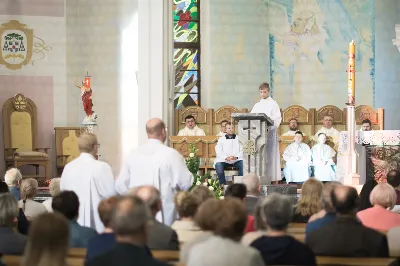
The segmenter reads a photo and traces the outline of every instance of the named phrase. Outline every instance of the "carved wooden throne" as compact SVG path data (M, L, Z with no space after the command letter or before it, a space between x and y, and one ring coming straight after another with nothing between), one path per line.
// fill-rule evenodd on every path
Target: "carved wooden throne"
M51 179L51 165L48 153L49 148L39 148L36 146L37 140L37 108L34 102L22 94L17 94L16 96L7 100L4 104L2 109L3 121L4 147L4 155L6 168L14 167L18 168L24 165L31 165L36 167L36 174L30 177L41 179ZM45 168L45 175L40 175L39 167L42 166Z

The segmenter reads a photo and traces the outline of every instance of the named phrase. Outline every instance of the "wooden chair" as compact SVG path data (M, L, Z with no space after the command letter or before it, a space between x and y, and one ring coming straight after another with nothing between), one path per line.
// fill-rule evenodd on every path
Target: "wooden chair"
M344 111L335 106L331 105L326 105L317 110L316 109L315 122L315 130L314 135L319 131L323 124L323 120L326 115L333 117L333 127L339 131L345 131L346 129L346 116ZM327 142L325 143L332 147L336 152L337 150L337 143L339 140L335 143L332 138L328 137L327 138Z
M366 119L370 120L372 124L372 128L375 130L384 130L384 110L383 108L379 108L376 110L371 107L372 106L364 105L360 105L355 108L355 116L357 128L355 129L359 130L361 128L361 124L362 120Z
M219 134L220 130L220 125L223 120L226 120L233 123L233 125L237 125L237 121L236 121L231 118L231 114L234 113L247 113L248 109L244 108L240 110L235 107L231 106L222 106L222 107L213 112L212 130L211 134L215 135ZM238 132L238 128L239 127L235 126L235 131L237 135Z
M82 129L79 127L56 127L55 130L56 157L57 176L61 176L63 170L66 164L79 156L80 154L78 147L78 139L81 133Z
M301 106L297 105L293 105L286 108L285 110L281 111L282 115L282 120L281 124L279 128L279 136L285 133L289 130L289 121L294 117L298 122L298 129L304 134L310 137L315 134L315 126L314 121L315 109L308 110Z
M181 110L175 110L174 127L174 135L177 135L180 129L182 129L186 126L185 123L185 117L189 115L195 116L196 124L199 128L203 129L206 135L212 135L212 109L210 109L206 110L198 106L191 106Z
M34 102L20 93L5 102L2 109L3 117L4 147L4 153L6 168L14 167L18 168L25 165L33 165L36 169L36 174L32 176L28 176L24 175L24 177L31 177L39 179L51 179L51 165L48 153L49 148L41 148L37 147L37 143L38 131L37 127L38 123L37 108ZM41 175L39 169L40 165L45 168L45 176Z

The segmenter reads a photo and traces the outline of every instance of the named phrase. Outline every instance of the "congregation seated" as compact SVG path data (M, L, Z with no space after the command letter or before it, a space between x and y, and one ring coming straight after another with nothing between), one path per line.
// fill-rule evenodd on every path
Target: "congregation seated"
M225 136L220 137L216 146L215 147L216 154L216 158L214 162L214 167L216 170L217 175L220 185L225 185L226 181L224 169L227 166L234 166L238 171L238 176L243 176L243 151L240 145L238 136L234 134L233 126L229 121L226 125L226 132Z
M294 136L294 142L288 145L284 151L283 158L286 162L285 167L283 171L287 183L294 183L301 184L309 178L311 174L310 170L311 160L311 151L308 145L302 142L303 140L303 135L301 131L297 131Z
M221 127L220 131L217 135L217 136L221 137L225 136L226 132L226 124L230 122L226 120L222 120L220 124L220 129Z
M199 204L194 196L189 192L185 191L181 191L176 194L174 198L174 203L180 219L174 222L171 227L177 233L178 237L179 243L185 243L199 237L205 233L194 223L194 216L198 208Z
M114 246L116 242L113 230L111 224L112 213L116 206L117 202L119 198L116 195L107 199L101 201L98 207L98 211L100 219L104 226L104 231L93 237L88 243L86 257L86 262L91 260L100 254L105 252L109 250Z
M20 184L21 186L22 176L19 170L20 169L14 168L10 168L12 169L7 170L5 174L4 179L9 188L10 193L15 197L18 202L21 199Z
M365 227L357 218L356 214L358 206L359 197L355 188L348 186L337 186L331 193L332 204L335 209L337 218L335 220L321 228L313 231L308 234L306 239L306 243L313 251L315 255L320 256L355 257L388 257L388 243L385 235L370 228Z
M15 223L18 216L18 202L12 194L8 193L0 193L0 250L0 254L7 255L19 255L23 253L27 239L26 236L14 231Z
M370 195L374 187L378 184L376 180L374 179L368 179L364 185L363 185L359 195L359 202L358 211L361 211L369 208L373 206L372 205L370 201Z
M27 178L22 181L21 186L21 199L19 202L19 206L23 211L28 220L33 220L33 219L41 214L46 213L47 211L44 205L33 200L37 194L38 190L38 181L32 178Z
M295 118L291 118L289 121L289 131L286 131L288 132L282 134L282 136L292 136L294 137L296 133L297 132L299 131L298 126L298 120ZM303 135L305 136L304 132Z
M247 214L243 202L237 199L228 197L223 200L210 199L203 203L200 208L207 208L218 211L212 215L207 217L202 217L209 220L214 227L213 234L202 241L192 246L189 252L187 265L194 266L212 265L225 266L241 266L245 265L258 266L263 266L264 263L258 251L253 248L243 245L239 242L246 226Z
M325 144L326 140L326 133L319 133L318 138L318 143L312 147L311 152L312 159L312 163L314 167L314 174L315 178L321 181L327 182L328 181L336 181L336 168L333 159L336 153L329 145Z
M336 144L339 142L340 138L340 132L333 127L333 117L329 115L325 115L323 119L323 125L320 130L317 131L315 135L315 139L318 139L318 137L320 133L324 133L327 136L332 138L334 143Z
M293 209L291 200L287 196L276 193L272 193L260 201L256 220L262 224L262 228L257 228L263 230L256 238L251 240L250 246L258 250L263 258L265 265L316 265L316 259L311 249L291 236L287 235L287 229L291 220Z
M21 266L41 265L62 266L67 265L68 248L69 240L69 226L68 221L62 214L56 213L46 213L37 217L32 223Z
M292 222L295 223L307 223L311 216L319 212L322 208L322 201L323 183L316 179L311 177L302 185L300 197L294 209L293 213Z
M216 197L215 196L213 192L208 189L208 187L204 186L195 186L190 192L190 193L194 198L199 206L208 199L212 199Z
M394 189L390 184L384 183L380 183L375 186L370 195L370 201L373 206L357 213L357 216L360 220L364 226L377 230L384 230L386 231L392 228L400 225L400 215L391 211L391 209L395 206L396 202L396 193ZM379 219L376 218L379 217Z
M225 193L225 198L230 198L230 197L239 199L243 204L246 208L246 194L247 190L245 185L241 183L234 183L236 184L229 185L226 190ZM247 221L245 229L245 233L251 232L255 231L255 225L254 216L252 215L247 215Z
M147 243L149 248L152 250L179 250L179 243L177 233L170 227L156 220L156 216L158 212L162 210L162 204L160 192L159 190L152 186L142 186L132 190L130 194L139 198L142 200L150 207L152 219L148 229L148 239Z
M306 227L306 236L311 232L320 228L330 223L336 219L336 215L335 210L332 204L331 198L331 194L334 188L341 185L341 183L337 182L329 182L324 185L323 191L322 204L323 209L319 212L311 216Z
M185 128L181 129L178 133L178 136L205 136L205 133L203 129L199 128L196 124L196 122L194 116L190 115L189 115L185 117Z
M396 170L392 170L388 172L387 177L387 181L395 190L396 196L396 203L393 209L392 210L393 212L400 213L400 171Z
M28 233L29 226L29 222L26 217L22 209L20 207L19 210L17 222L17 226L18 232L24 235L27 235ZM1 181L0 182L0 194L5 193L10 193L9 188L5 182ZM14 194L13 196L15 197Z
M97 233L93 228L86 227L79 225L77 221L79 212L79 201L78 197L75 192L71 191L63 191L53 198L52 204L52 208L54 212L58 212L65 216L69 220L70 234L69 247L74 248L86 248L88 245L90 239L97 235Z
M146 247L146 243L148 238L148 233L152 230L148 228L154 220L150 216L151 212L148 205L144 201L139 198L130 196L126 196L118 200L115 209L113 213L111 222L113 230L115 234L116 243L114 247L98 256L85 264L88 266L108 266L112 265L125 266L137 265L156 266L167 266L168 264L155 260L152 255Z
M61 178L52 178L49 184L49 191L52 197L48 199L41 203L45 206L45 207L48 212L53 212L52 205L52 198L60 193L60 182Z
M245 200L246 208L248 215L253 216L255 212L255 208L259 199L261 186L260 184L260 180L259 176L253 173L248 173L244 175L242 179L242 183L246 186L247 191Z

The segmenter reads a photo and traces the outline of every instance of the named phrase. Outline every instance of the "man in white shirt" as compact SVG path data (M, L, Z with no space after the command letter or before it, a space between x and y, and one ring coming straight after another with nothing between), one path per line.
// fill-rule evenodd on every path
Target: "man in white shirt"
M334 143L336 144L339 142L340 138L340 132L334 128L333 127L333 117L329 115L325 115L323 121L323 125L319 131L315 134L315 139L318 139L318 135L321 133L323 133L327 136L332 138Z
M220 132L216 135L220 137L225 136L226 132L226 124L230 121L224 120L222 120L221 123L221 127Z
M220 185L225 185L226 183L225 175L224 170L225 166L233 165L238 171L238 176L243 176L243 152L241 147L239 143L238 137L233 133L233 126L229 121L226 125L226 132L225 136L219 138L218 142L215 148L216 152L216 158L214 162L214 168L216 169L217 175Z
M281 176L280 159L278 138L277 131L282 119L280 109L278 105L275 100L270 97L270 89L269 84L265 82L260 85L259 88L261 99L258 103L256 103L250 113L264 113L273 120L273 126L268 127L268 132L267 155L268 155L266 168L267 170L267 178L271 181L277 181L281 180Z
M284 136L292 136L294 137L296 132L298 131L298 120L295 118L291 118L289 121L289 131L281 135ZM304 137L304 134L303 135Z
M315 178L323 182L336 181L336 168L333 159L336 153L329 145L325 144L326 140L326 136L323 132L318 135L318 144L314 145L311 150L312 156L312 160L314 168L314 174Z
M195 118L191 115L189 115L185 117L185 121L186 127L180 130L178 134L178 136L205 136L205 133L203 129L199 128L196 124Z
M183 157L179 152L174 149L164 145L166 138L166 131L164 122L160 119L154 118L147 122L146 129L148 137L148 141L133 151L127 158L116 181L115 187L118 193L122 195L126 194L129 189L145 185L151 185L157 188L161 192L162 204L163 206L161 212L157 216L157 220L171 226L176 218L175 208L173 199L176 193L181 190L188 190L191 186L193 182L193 176L189 171L186 165Z
M104 231L104 226L100 219L98 212L98 206L101 201L116 194L114 178L111 167L107 163L99 161L95 158L98 152L98 144L97 137L93 134L85 132L80 135L78 142L78 146L81 153L79 157L68 163L65 167L62 174L60 184L60 191L70 190L76 193L79 199L79 216L77 222L82 226L90 227L100 232Z
M294 137L294 142L286 147L284 152L283 157L286 163L284 170L284 174L287 183L293 182L299 184L305 182L310 176L310 170L309 166L311 165L311 151L308 145L302 142L303 138L303 132L297 131Z

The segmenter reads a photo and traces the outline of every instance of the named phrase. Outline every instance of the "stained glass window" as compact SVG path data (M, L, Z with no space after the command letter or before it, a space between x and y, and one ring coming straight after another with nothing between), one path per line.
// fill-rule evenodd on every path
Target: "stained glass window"
M200 105L200 16L199 12L200 8L200 0L173 0L173 26L174 48L174 56L173 60L175 69L175 90L174 105L176 109L182 109L188 106Z

